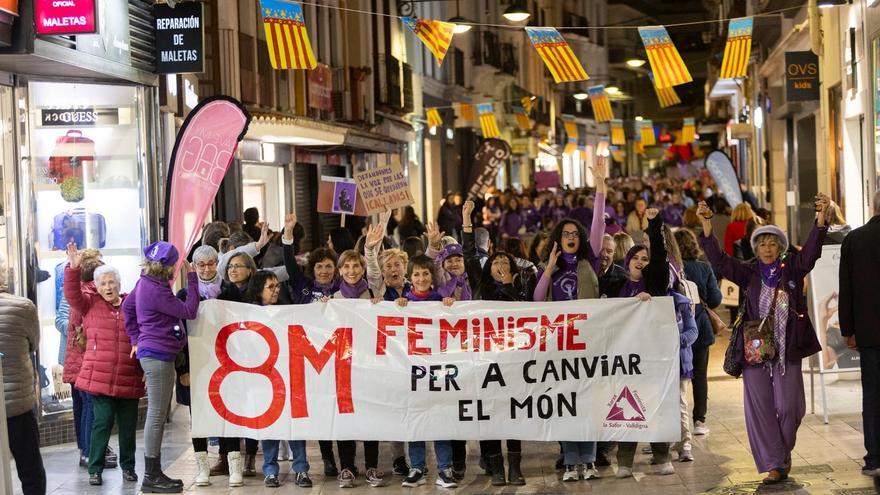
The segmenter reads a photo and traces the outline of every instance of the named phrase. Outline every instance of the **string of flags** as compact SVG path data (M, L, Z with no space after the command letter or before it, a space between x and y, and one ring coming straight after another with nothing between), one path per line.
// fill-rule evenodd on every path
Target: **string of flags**
M491 102L477 105L479 114L482 133L484 138L495 138L501 135L494 112L494 106Z
M579 131L576 122L572 119L563 119L563 123L566 135L566 142L563 153L572 153L578 150Z
M272 68L277 69L314 69L317 64L308 36L300 3L283 0L260 0L260 7ZM692 76L664 26L643 26L638 28L654 78L655 89L661 90L691 82ZM583 81L588 80L589 76L565 39L555 27L524 27L527 36L556 83ZM745 77L750 56L753 17L730 19L722 66L721 78L732 78ZM456 24L434 19L425 19L408 16L399 16L400 20L416 35L431 52L437 61L438 66L442 64L453 38ZM311 6L330 7L307 2Z
M594 118L596 122L607 122L614 119L613 111L610 104L610 100L603 86L599 85L588 88L588 94L593 108Z

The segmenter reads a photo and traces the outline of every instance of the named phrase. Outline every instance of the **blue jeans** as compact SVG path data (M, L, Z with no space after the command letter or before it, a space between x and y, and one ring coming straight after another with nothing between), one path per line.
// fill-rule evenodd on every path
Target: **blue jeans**
M264 456L264 461L262 469L263 474L267 476L279 474L278 455L280 440L263 440L261 443ZM303 440L288 441L288 443L292 458L292 468L295 473L303 472L308 474L310 467L307 459L306 450L306 442Z
M561 442L563 450L565 465L587 464L595 462L596 458L596 442Z
M90 452L90 442L93 420L93 413L90 395L71 386L72 394L75 432L77 439L77 445L80 450L81 456L88 457Z
M452 452L452 446L451 441L433 441L435 452L437 458L438 470L442 471L447 468L451 468L453 463ZM426 442L409 442L408 445L410 459L412 468L418 469L425 472L426 464Z

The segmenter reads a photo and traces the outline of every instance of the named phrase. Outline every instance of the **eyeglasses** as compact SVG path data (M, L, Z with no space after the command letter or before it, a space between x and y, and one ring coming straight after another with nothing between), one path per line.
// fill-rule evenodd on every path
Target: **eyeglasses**
M578 237L580 232L576 231L562 231L562 233L561 237L564 238L569 238L573 239Z
M210 261L208 262L200 262L196 263L196 267L201 269L204 268L214 267L217 265L217 261Z
M230 270L250 269L250 267L246 265L240 264L232 264L228 265L228 267L229 271Z
M264 290L268 290L273 291L280 288L280 284L275 284L269 283L271 284L267 284L264 286Z

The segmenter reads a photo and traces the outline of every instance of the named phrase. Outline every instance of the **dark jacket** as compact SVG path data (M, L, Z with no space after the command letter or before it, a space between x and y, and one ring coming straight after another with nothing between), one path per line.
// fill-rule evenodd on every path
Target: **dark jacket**
M287 282L291 301L292 304L308 304L320 299L322 297L332 297L335 292L339 290L340 279L337 275L331 284L331 287L325 292L318 288L313 280L305 275L296 260L293 243L289 244L282 241L282 245L284 264L288 274L289 278Z
M863 226L854 230L843 239L839 271L839 318L842 336L855 336L858 347L880 347L880 270L880 214L872 218Z
M814 328L809 316L804 291L804 278L812 269L820 256L827 228L815 226L811 231L801 251L789 254L782 263L783 272L778 286L784 289L788 295L789 305L788 319L786 323L786 361L791 364L797 364L805 357L815 354L821 350ZM745 262L736 259L724 253L714 235L709 237L700 236L699 241L712 266L725 278L738 285L741 290L748 290L745 320L759 319L759 307L760 291L762 282L757 260ZM735 343L736 358L740 363L745 364L743 356L743 339L740 331Z
M474 292L474 299L501 301L531 301L536 283L534 272L529 270L520 270L514 257L510 254L501 252L493 254L482 266L475 245L474 232L463 232L463 252L469 281ZM515 275L513 282L509 284L498 284L491 275L491 262L498 256L506 256Z
M620 266L612 263L612 265L603 273L599 275L599 282L600 294L606 297L616 297L619 292L619 288L627 280L628 276L626 270ZM618 291L611 295L611 287L618 287Z
M711 308L717 307L722 302L722 295L719 288L718 283L711 266L705 262L697 260L684 260L684 269L686 277L697 285L700 299L704 303ZM705 347L714 344L715 337L709 316L702 304L696 303L695 318L699 331L699 335L692 347Z

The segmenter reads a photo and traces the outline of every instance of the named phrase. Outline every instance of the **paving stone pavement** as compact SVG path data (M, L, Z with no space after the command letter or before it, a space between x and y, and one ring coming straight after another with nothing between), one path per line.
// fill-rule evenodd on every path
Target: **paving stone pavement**
M393 477L388 487L370 489L361 476L354 490L341 490L334 479L324 479L317 442L308 442L308 452L314 488L299 489L283 474L281 489L264 488L261 477L245 479L245 487L229 489L226 477L213 477L210 487L194 487L195 463L188 433L189 415L186 407L175 407L163 441L163 459L167 474L184 480L187 494L223 494L248 495L290 493L308 495L347 493L421 494L520 494L551 495L573 493L594 493L606 495L667 494L807 494L856 495L879 493L874 480L859 473L864 452L861 431L861 389L857 373L828 377L829 424L823 424L817 379L815 414L810 414L809 376L805 374L808 414L801 427L793 457L793 472L789 482L770 487L762 486L750 454L744 423L741 382L728 377L720 370L726 339L720 339L711 352L708 425L711 430L709 435L695 437L695 463L674 462L676 473L667 477L652 474L648 455L638 454L634 468L635 478L615 480L613 468L603 468L601 480L562 483L561 474L553 469L558 450L557 443L524 442L523 470L528 483L525 487L493 488L477 466L478 442L470 442L468 473L461 487L451 490L433 486L436 472L429 473L427 485L414 489L400 488L401 477ZM78 467L74 444L43 448L50 494L139 494L139 484L122 482L120 469L105 470L103 487L90 487L86 470ZM388 464L384 468L390 471L391 454L384 444L379 458ZM138 471L143 473L142 452L139 447L137 455ZM281 462L282 473L289 471L290 462ZM428 466L435 465L430 447ZM139 431L138 446L142 447L142 435ZM15 494L21 493L14 479ZM115 436L110 445L116 445Z

